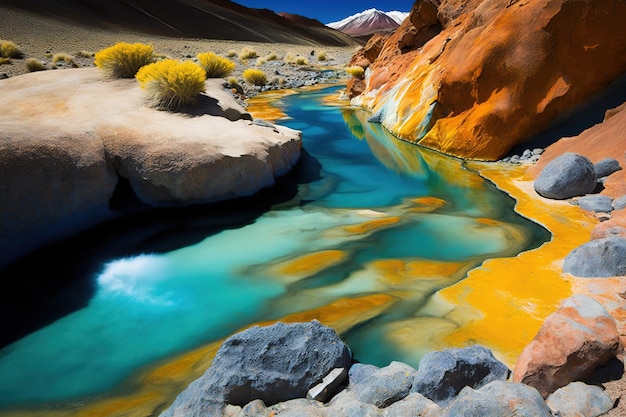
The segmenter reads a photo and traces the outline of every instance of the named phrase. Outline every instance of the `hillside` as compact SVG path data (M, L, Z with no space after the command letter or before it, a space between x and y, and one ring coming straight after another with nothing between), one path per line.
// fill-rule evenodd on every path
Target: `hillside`
M268 9L250 9L228 0L43 0L0 0L0 4L32 13L60 19L88 27L126 31L140 32L156 35L175 37L279 43L306 45L344 46L357 45L356 41L347 35L335 30L317 25L309 26L281 16ZM0 25L4 24L2 15L0 15Z

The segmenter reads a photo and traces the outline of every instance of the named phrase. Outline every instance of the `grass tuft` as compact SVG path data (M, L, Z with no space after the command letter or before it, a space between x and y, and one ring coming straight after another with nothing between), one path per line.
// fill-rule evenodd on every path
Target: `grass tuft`
M253 49L248 47L244 47L239 54L239 58L242 60L248 60L253 58L257 58L258 56L257 52Z
M322 51L317 54L317 60L322 62L328 60L327 55L325 51Z
M66 53L57 53L53 55L52 59L52 63L57 63L62 61L68 64L70 64L74 63L74 56L70 55Z
M223 78L232 73L236 67L235 63L212 52L205 52L197 55L197 58L201 67L205 70L207 78Z
M308 59L304 57L299 55L294 55L294 54L290 52L285 56L284 61L285 62L289 64L296 65L307 65L309 64Z
M237 57L238 56L238 52L235 50L232 49L227 52L226 56L229 58Z
M265 57L266 61L273 61L278 59L278 57L276 53L272 52Z
M5 40L0 40L0 57L5 58L11 58L18 59L23 58L24 54L20 49L14 42Z
M256 61L256 66L260 66L264 65L267 61L266 58L262 57L258 57Z
M181 110L190 105L197 104L198 96L205 90L206 72L203 68L191 61L182 62L171 59L166 59L143 67L137 72L136 77L142 88L148 93L148 104L152 107L175 111Z
M35 58L30 58L26 60L26 66L29 72L33 72L47 70L47 68L42 62Z
M0 57L0 65L4 65L11 64L11 62L10 58L8 58Z
M267 84L267 76L264 71L257 69L251 68L244 71L242 75L245 81L256 86L261 86Z
M131 44L121 42L95 53L95 65L104 71L107 76L111 78L132 78L136 75L140 68L155 61L155 54L152 46L139 43Z
M365 70L360 66L353 66L346 68L346 72L352 77L360 79L364 79Z
M83 58L91 58L95 56L95 53L93 52L83 50L76 53L76 56Z

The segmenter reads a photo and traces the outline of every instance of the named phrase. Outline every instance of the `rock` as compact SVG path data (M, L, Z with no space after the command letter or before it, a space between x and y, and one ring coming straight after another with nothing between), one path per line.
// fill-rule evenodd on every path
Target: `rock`
M612 203L612 206L614 210L620 210L626 208L626 196L621 196L621 197L614 199Z
M447 0L434 2L415 1L411 15L389 38L379 56L370 66L371 76L364 93L352 100L354 104L385 113L385 127L401 138L462 158L496 160L508 153L513 146L544 130L560 116L585 102L608 87L610 83L623 75L626 67L626 55L622 52L626 40L620 16L626 15L626 4L619 2L599 3L592 0L583 0L573 3L567 0L543 0L536 2L512 2L508 0ZM435 19L413 19L414 15L432 15L418 12L420 8L435 8ZM597 46L592 50L584 47L592 43Z
M563 269L566 272L579 277L601 277L622 276L626 275L626 239L615 237L610 237L606 238L593 240L573 250L565 259Z
M557 389L565 386L574 381L586 378L598 367L613 358L621 349L619 334L614 320L598 302L587 296L575 295L565 300L556 312L551 315L545 320L538 333L522 352L515 366L513 380L535 387L545 399Z
M141 203L150 206L179 206L223 200L250 195L275 183L276 178L287 173L298 161L301 148L300 133L284 127L267 128L250 124L249 115L221 86L222 80L207 80L207 93L201 96L200 105L189 111L193 115L154 110L146 106L144 93L134 79L108 80L94 67L67 71L44 71L26 74L3 81L0 108L0 186L5 204L0 206L0 251L4 254L1 261L7 263L43 244L68 236L119 214L109 207L112 194L120 178L126 180Z
M622 169L619 163L616 159L612 158L606 158L593 165L594 169L598 178L608 176Z
M374 405L379 408L384 408L406 397L409 393L415 377L417 373L415 369L403 363L397 362L393 362L388 366L380 369L375 372L368 378L350 388L356 399L361 402Z
M315 417L326 416L325 410L319 402L302 399L295 399L267 407L268 417L278 416L285 417ZM255 417L257 416L251 415L251 417Z
M523 384L498 381L494 381L477 390L468 387L464 388L458 396L444 411L444 417L552 417L549 409L536 389Z
M597 180L593 166L590 160L586 157L572 153L567 152L548 163L545 167L534 183L534 189L540 195L547 198L558 199L566 199L577 196L581 196L590 193L595 189Z
M336 368L331 371L323 380L321 383L311 388L308 392L306 398L309 399L324 402L331 398L335 394L336 394L340 386L347 380L348 372L346 368Z
M613 210L612 202L612 198L602 195L590 195L581 197L577 201L576 199L576 204L584 210L594 212L603 212L608 213Z
M554 415L562 417L574 417L578 416L585 417L596 417L606 413L613 408L614 402L600 387L587 385L582 382L574 382L566 386L557 390L547 398L546 402Z
M348 368L351 362L351 353L348 347L340 340L335 331L315 321L291 324L277 323L271 326L261 327L255 326L228 338L220 347L211 366L202 377L195 381L177 397L173 405L161 416L177 416L189 410L195 410L193 416L212 415L220 412L225 403L242 406L257 398L269 405L298 398L304 398L311 386L320 382L333 368Z
M383 417L383 412L374 405L356 401L353 396L347 395L339 395L331 401L327 408L327 417L340 417Z
M442 410L438 405L417 392L413 392L403 399L391 405L384 410L384 417L422 416L439 414Z
M368 378L373 374L381 368L370 364L354 363L349 370L349 384L352 385L358 384Z
M539 156L543 154L544 153L544 149L540 148L534 148L532 151L533 155L539 155Z
M421 360L411 391L420 393L439 404L445 404L452 399L465 387L479 388L490 382L497 380L506 380L511 372L508 368L494 357L490 350L482 346L475 345L461 349L449 349L428 353Z

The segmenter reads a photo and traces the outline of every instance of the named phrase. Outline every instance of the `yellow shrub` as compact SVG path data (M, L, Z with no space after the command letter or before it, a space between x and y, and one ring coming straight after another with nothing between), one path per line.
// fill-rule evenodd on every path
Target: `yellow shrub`
M318 53L317 58L318 61L325 61L327 60L327 56L325 51L323 51Z
M264 58L268 61L273 61L278 59L278 57L276 53L273 52L269 54Z
M8 58L0 57L0 65L2 65L11 64L11 60Z
M258 57L260 58L257 58L256 62L256 66L261 66L267 62L268 61L264 58L262 57Z
M246 60L254 58L257 58L258 56L257 52L255 50L248 47L243 47L239 55L240 60Z
M42 62L35 58L30 58L26 60L26 66L29 72L33 72L46 70L47 69L45 65Z
M284 61L289 64L298 65L308 65L308 61L306 58L299 55L294 55L294 54L290 52L285 56Z
M205 52L197 55L197 58L201 67L205 70L207 78L223 78L229 75L235 69L236 65L235 63L212 52Z
M152 46L139 43L131 44L122 42L100 51L95 54L95 65L103 70L108 77L115 78L130 78L134 77L138 70L145 65L152 63L155 59L154 55L154 51Z
M76 53L77 56L83 58L91 58L95 56L95 53L88 51L83 50Z
M250 68L244 71L242 75L245 81L252 84L256 86L261 86L267 84L267 76L262 70Z
M200 93L205 91L206 71L198 65L190 61L181 62L173 59L167 59L144 66L137 73L136 78L139 82L142 88L146 90L148 95L148 102L151 107L172 110L179 110L189 105L195 104Z
M351 76L355 78L363 79L365 71L362 67L358 66L351 66L346 69L346 72Z
M57 53L53 55L52 59L52 63L56 63L62 61L66 63L70 64L74 62L74 58L73 56L66 53Z
M227 52L227 57L231 58L234 57L238 56L238 54L236 50L235 50L232 49Z
M11 41L0 40L0 57L7 58L12 58L19 59L23 57L23 53L15 43Z

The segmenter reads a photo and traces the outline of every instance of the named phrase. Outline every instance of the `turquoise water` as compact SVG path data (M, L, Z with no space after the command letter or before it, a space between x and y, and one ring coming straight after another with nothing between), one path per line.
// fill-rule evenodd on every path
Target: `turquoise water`
M82 278L90 281L94 291L85 306L28 335L0 351L0 407L74 401L106 393L144 367L227 336L250 324L320 307L341 298L393 293L396 301L391 308L342 334L358 360L383 366L397 359L417 366L420 357L432 347L416 333L413 349L397 347L388 336L404 320L420 316L420 309L434 292L461 279L469 269L492 257L511 256L542 243L549 237L545 230L515 214L512 200L472 173L465 171L460 161L435 154L397 140L378 125L365 122L368 115L360 110L323 105L321 99L339 87L284 98L284 110L291 118L280 123L303 131L307 155L298 169L298 190L290 200L278 203L251 222L210 234L196 243L163 253L146 252L135 256L108 259L100 265L98 273ZM457 272L448 276L408 283L386 283L372 263L383 260L428 260L463 264ZM346 260L325 270L297 279L281 276L279 265L297 257L323 250L343 250ZM359 234L347 233L343 227L392 216L401 219L394 225ZM435 197L446 202L431 212L420 212L410 200L420 197ZM184 234L195 233L186 227L169 232L168 239L184 241ZM481 217L497 220L498 226L486 226ZM68 254L69 263L75 254Z

